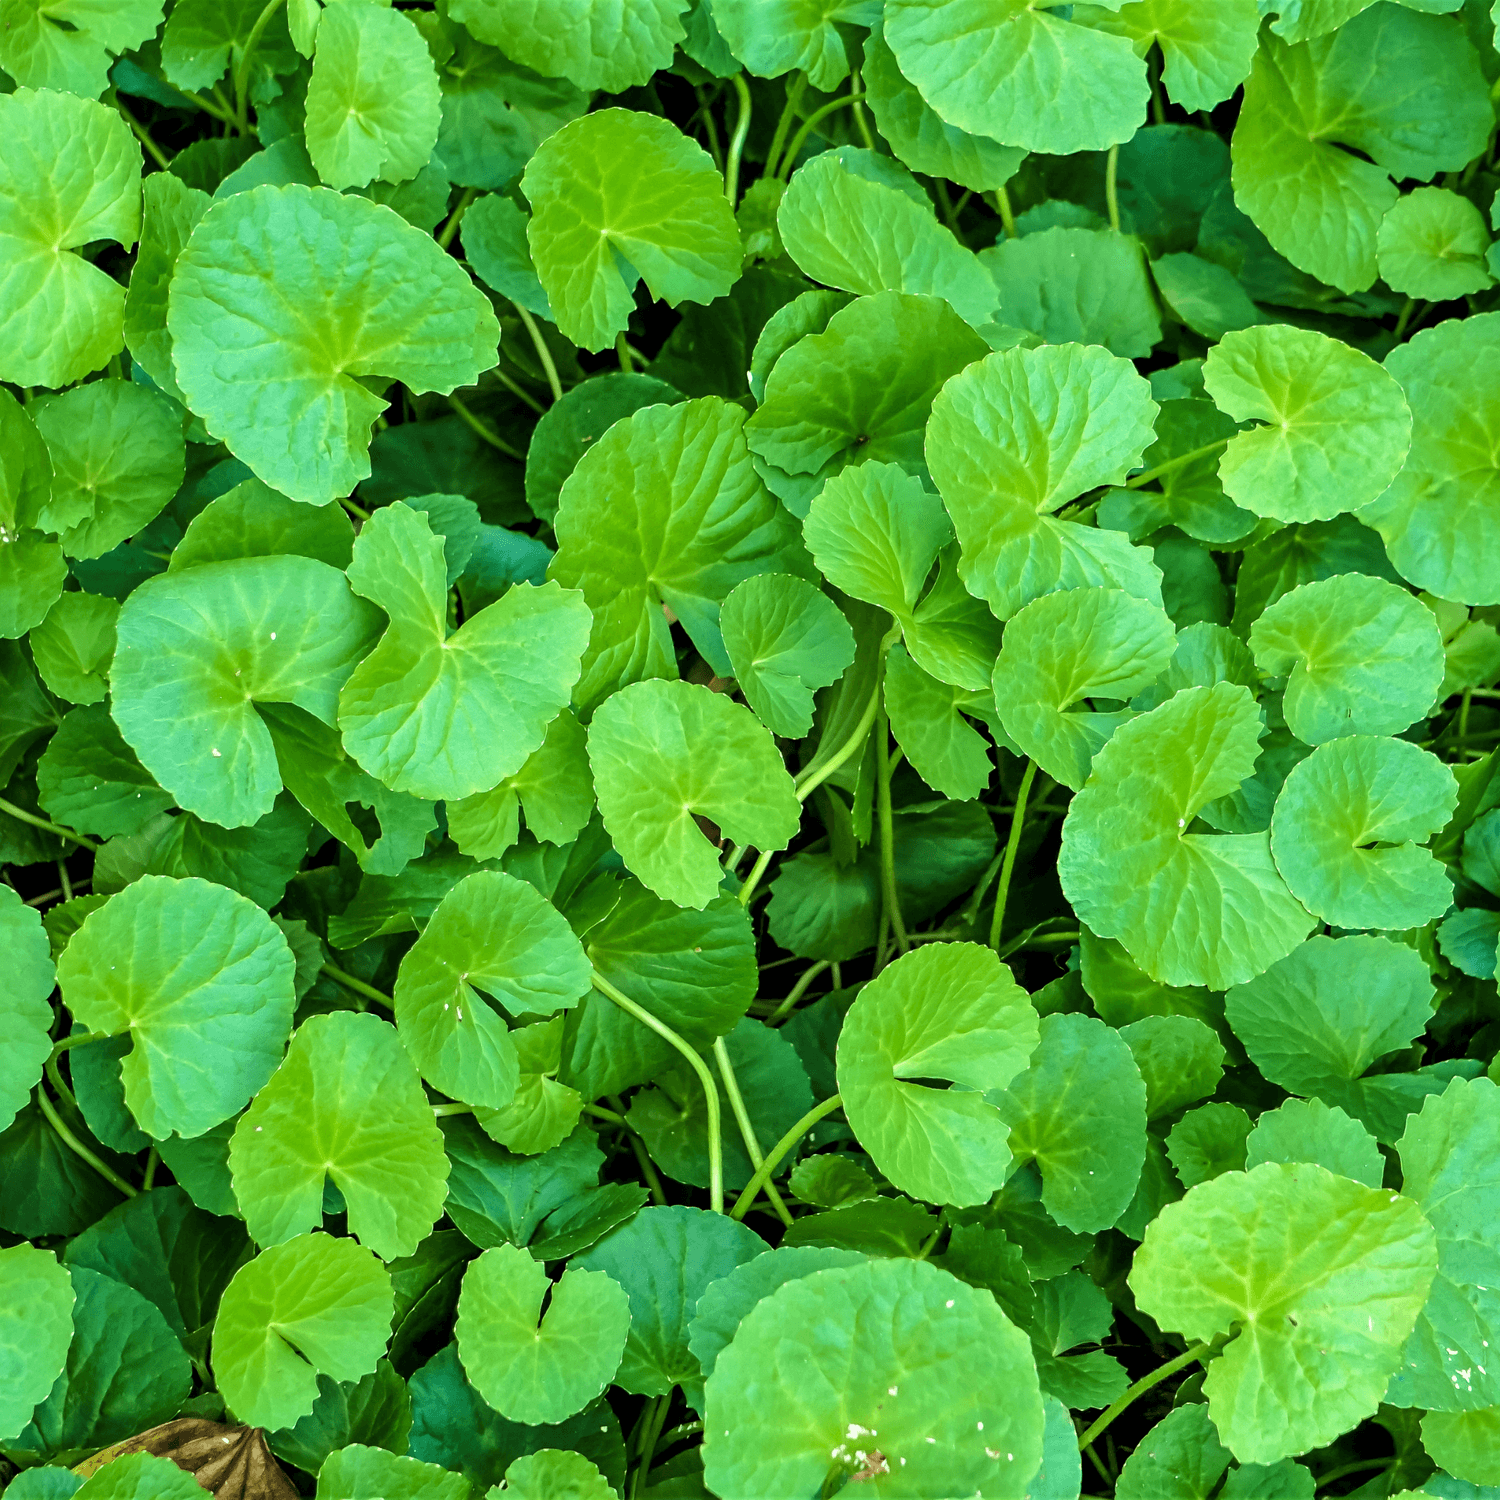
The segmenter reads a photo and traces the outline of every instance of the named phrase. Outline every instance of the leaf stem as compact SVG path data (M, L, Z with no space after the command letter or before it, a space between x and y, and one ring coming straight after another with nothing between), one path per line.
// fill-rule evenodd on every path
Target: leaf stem
M1202 1358L1213 1346L1208 1342L1201 1342L1193 1345L1179 1356L1169 1361L1135 1382L1088 1427L1078 1440L1080 1450L1088 1449L1122 1412L1158 1384L1186 1366Z
M342 497L339 502L343 508L356 518L362 522L370 519L371 513L348 497Z
M1121 226L1117 184L1119 146L1117 142L1109 148L1106 161L1105 193L1110 229L1119 233Z
M243 130L248 132L248 112L246 103L249 69L256 48L266 28L286 0L268 0L253 24L244 44L238 66L235 70L234 89L238 116Z
M797 778L796 793L799 801L805 802L810 795L861 748L873 725L880 708L882 684L881 666L890 647L898 637L899 627L895 627L887 634L880 647L875 686L854 730L841 747L826 761L819 765L815 762Z
M490 429L488 425L475 415L457 395L451 394L446 398L457 415L486 443L516 460L524 462L524 455L502 439Z
M84 1145L60 1117L42 1086L38 1085L34 1094L42 1113L61 1141L108 1182L126 1197L136 1197L139 1191L101 1160L94 1152Z
M82 1032L61 1038L56 1041L47 1061L53 1064L67 1051L77 1046L90 1044L99 1041L107 1040L110 1034L103 1032Z
M22 822L52 834L71 841L92 852L97 853L100 847L91 840L66 828L39 817L17 806L3 798L0 798L0 810Z
M724 1202L720 1102L714 1079L698 1052L680 1035L594 970L592 974L593 987L654 1032L681 1054L697 1074L704 1093L706 1107L710 1180L710 1203L712 1211L723 1213Z
M764 1160L739 1196L728 1215L732 1218L741 1220L763 1186L768 1182L783 1159L807 1131L842 1105L841 1096L837 1093L816 1105L791 1127L767 1154Z
M821 960L814 963L799 977L789 994L780 1003L767 1019L767 1024L775 1024L792 1011L816 978L832 966L828 960Z
M882 899L889 918L898 954L905 954L910 946L900 907L899 894L896 878L891 783L894 768L889 751L889 729L887 717L883 711L878 716L876 728L877 782L877 809L880 838L880 856Z
M328 961L321 965L321 972L349 991L379 1005L394 1014L394 999Z
M639 1427L640 1437L637 1447L638 1463L632 1478L630 1492L631 1500L641 1495L653 1460L656 1447L671 1399L670 1390L665 1396L657 1397L642 1419Z
M530 312L518 303L513 303L516 311L531 338L545 373L554 402L562 398L563 392L557 368L539 327Z
M748 85L742 73L736 73L731 80L738 98L738 110L735 127L731 138L725 170L725 194L732 210L738 204L738 185L742 153L751 123L752 111L752 99Z
M1026 815L1026 806L1037 768L1035 761L1028 758L1017 795L998 883L990 928L989 945L998 951L1009 890Z
M809 135L822 120L844 106L858 106L865 96L863 92L852 92L822 106L807 118L791 141L781 161L782 168L789 168L793 166Z
M611 1097L610 1102L636 1158L652 1200L659 1206L668 1206L669 1200L664 1185L638 1132L629 1124L623 1100L618 1097Z
M433 1118L443 1118L475 1113L473 1105L455 1102L432 1105Z
M498 366L490 372L503 386L538 415L542 415L546 409L541 402L508 376Z
M156 143L145 125L138 120L129 109L121 103L116 90L114 107L130 127L153 160L163 169L168 169L170 160Z
M804 73L799 72L791 84L786 88L785 103L774 133L765 163L765 176L777 177L776 167L799 101L808 81Z
M1176 456L1153 468L1127 479L1124 485L1125 489L1135 489L1226 447L1230 439L1223 438Z
M715 1039L712 1048L738 1128L753 1168L759 1168L764 1159L754 1127L747 1110L723 1036ZM774 1184L768 1181L765 1189L774 1209L785 1225L790 1226L793 1220Z
M616 339L616 351L621 373L634 373L634 361L631 348L626 337L626 330L621 330Z
M445 250L449 249L457 233L462 220L468 208L474 201L477 195L477 189L468 186L463 192L451 213L436 237L439 247Z
M1000 217L1007 238L1013 239L1017 237L1016 219L1007 188L1003 184L993 191L994 205Z
M763 850L759 854L740 890L738 898L741 905L747 907L775 851Z

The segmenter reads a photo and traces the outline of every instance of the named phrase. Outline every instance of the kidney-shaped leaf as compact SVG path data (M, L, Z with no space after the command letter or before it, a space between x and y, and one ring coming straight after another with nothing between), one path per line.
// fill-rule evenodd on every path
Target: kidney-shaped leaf
M545 739L546 727L567 705L588 636L589 612L581 597L554 584L518 584L448 635L446 625L446 576L442 538L434 535L425 516L408 505L383 506L362 527L348 572L350 587L386 611L390 624L376 648L355 667L340 693L338 719L345 747L363 769L397 791L429 799L460 798L488 790L519 770Z
M178 258L169 293L168 322L178 383L191 410L261 479L295 499L321 504L348 493L369 474L369 430L387 404L367 386L399 379L413 392L450 392L494 365L500 331L489 301L452 257L388 207L322 188L265 185L218 200L204 215ZM268 297L267 284L297 288L296 296Z
M1494 284L1485 263L1490 241L1479 208L1462 194L1443 188L1423 186L1400 198L1381 221L1376 243L1381 278L1394 290L1413 297L1445 302L1483 291Z
M624 1288L604 1272L570 1268L553 1284L541 1264L522 1248L505 1244L485 1251L464 1273L455 1332L459 1354L468 1378L487 1402L509 1420L534 1425L561 1422L602 1394L617 1372L631 1322L630 1300Z
M843 1023L837 1050L837 1082L851 1128L884 1175L901 1190L929 1201L965 1206L985 1202L1003 1184L1010 1162L1006 1125L984 1091L1004 1089L1025 1067L1038 1038L1036 1015L1028 997L989 948L967 943L924 945L893 962L860 992ZM964 1087L942 1089L907 1080L944 1079Z
M293 1023L295 961L280 930L258 905L222 886L202 880L145 875L89 915L63 951L57 976L70 1011L87 1030L129 1037L131 1046L121 1065L125 1100L134 1118L152 1138L196 1137L237 1113L274 1072Z
M1058 868L1064 890L1082 920L1100 936L1117 938L1149 977L1174 985L1205 985L1216 990L1247 980L1292 950L1314 924L1277 872L1266 833L1217 835L1186 831L1199 811L1214 798L1230 794L1252 773L1259 750L1260 713L1246 687L1223 681L1210 687L1185 688L1158 708L1122 727L1097 755L1089 782L1073 801L1064 825Z
M478 872L464 879L445 896L415 944L402 959L394 992L397 1031L418 1069L434 1088L466 1103L498 1110L511 1102L519 1079L516 1050L504 1020L474 992L482 989L513 1012L543 1014L575 1003L590 987L590 964L567 921L532 885L500 872Z
M718 853L695 823L695 813L712 819L728 839L764 850L784 849L799 829L801 803L770 734L747 709L702 685L651 680L623 688L600 707L589 728L588 747L600 812L626 866L657 894L681 906L702 908L716 895L721 877Z
M6 1441L18 1435L31 1417L33 1408L46 1397L63 1368L73 1333L72 1313L75 1295L68 1271L59 1264L54 1253L24 1242L0 1250L0 1433Z
M1228 1172L1194 1188L1180 1202L1167 1205L1148 1228L1129 1279L1140 1308L1165 1327L1198 1341L1235 1331L1221 1355L1210 1365L1203 1387L1219 1435L1241 1462L1269 1464L1329 1442L1374 1412L1427 1296L1438 1261L1433 1230L1412 1200L1346 1180L1316 1165L1265 1163L1248 1173Z

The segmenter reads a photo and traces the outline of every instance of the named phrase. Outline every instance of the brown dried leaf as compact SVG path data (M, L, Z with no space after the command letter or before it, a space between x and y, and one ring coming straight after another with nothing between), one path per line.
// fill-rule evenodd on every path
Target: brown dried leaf
M156 1427L103 1450L73 1470L85 1478L113 1460L140 1451L168 1458L193 1476L201 1486L221 1500L297 1500L297 1492L267 1449L263 1429L242 1426L229 1426L200 1418L180 1418Z

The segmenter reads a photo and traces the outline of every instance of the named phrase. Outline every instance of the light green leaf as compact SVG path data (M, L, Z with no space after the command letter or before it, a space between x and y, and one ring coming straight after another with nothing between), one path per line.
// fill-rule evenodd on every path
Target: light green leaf
M924 100L919 90L902 75L878 25L865 41L862 80L877 127L898 158L913 170L950 180L979 193L1001 187L1015 175L1026 153L984 136L971 134L950 124Z
M1293 949L1314 925L1273 864L1266 833L1221 835L1187 832L1191 820L1213 799L1232 793L1253 771L1258 752L1260 714L1248 689L1228 682L1184 689L1162 706L1122 727L1097 755L1088 785L1074 798L1065 821L1058 870L1064 891L1082 920L1099 935L1118 939L1148 976L1171 985L1205 985L1216 990L1247 980Z
M49 453L26 409L8 391L0 394L0 639L16 639L42 621L61 592L68 573L60 546L38 530L49 500L52 476Z
M580 596L552 584L516 586L447 636L444 548L419 511L394 504L378 510L362 527L348 574L351 587L387 612L391 623L377 647L354 668L339 696L339 723L345 747L363 768L395 790L431 799L464 797L489 789L518 770L544 741L546 726L567 704L587 637L588 613Z
M987 742L963 715L970 714L993 727L995 723L993 694L973 692L939 681L914 663L903 646L894 645L886 659L883 695L891 730L911 764L926 783L943 796L962 801L975 799L987 788L993 767Z
M1141 1310L1193 1341L1233 1334L1203 1381L1210 1414L1222 1440L1240 1461L1268 1464L1328 1442L1374 1412L1427 1294L1437 1262L1434 1233L1413 1201L1339 1178L1320 1166L1266 1163L1247 1173L1229 1172L1190 1191L1180 1203L1168 1204L1147 1231L1128 1280Z
M1027 605L1009 621L992 679L996 708L1004 727L1016 745L1054 779L1078 791L1087 779L1093 758L1119 725L1132 717L1128 712L1073 711L1085 699L1127 700L1156 679L1170 663L1178 641L1170 619L1159 606L1117 589L1083 588L1047 594Z
M1116 1487L1116 1500L1198 1500L1213 1493L1230 1462L1230 1455L1220 1442L1206 1404L1190 1403L1175 1407L1144 1435L1122 1468Z
M0 890L0 928L8 961L9 979L0 1018L0 1131L8 1128L38 1082L52 1045L49 1033L53 1019L50 998L56 980L49 943L40 914L8 886ZM5 1419L0 1416L0 1429L5 1429Z
M263 5L254 0L175 0L161 37L161 70L167 81L181 90L210 90L232 66L236 74L250 66L248 82L258 103L262 96L256 86L268 84L274 77L296 71L297 64L286 17L278 12L262 22ZM247 60L246 47L253 31L257 40ZM316 15L319 0L302 0ZM291 12L297 11L298 0L292 0Z
M712 20L735 57L755 76L771 79L800 69L814 88L826 92L835 91L849 72L849 58L837 23L870 26L879 16L879 0L717 0Z
M1500 370L1500 315L1482 314L1476 317L1450 320L1421 332L1391 352L1386 367L1402 385L1413 414L1412 446L1405 465L1386 493L1363 508L1360 519L1380 533L1394 566L1415 585L1448 600L1474 605L1500 604L1500 525L1495 501L1500 492L1500 465L1494 460L1494 441L1500 433L1500 406L1489 399L1493 372Z
M1276 530L1262 541L1251 541L1244 549L1236 579L1234 619L1234 632L1243 638L1260 612L1281 596L1301 584L1355 571L1400 582L1378 534L1353 516L1344 515L1331 521L1288 525Z
M1370 6L1373 0L1274 0L1265 8L1279 14L1271 23L1271 29L1291 42L1306 41L1334 30ZM1453 0L1395 0L1414 10L1430 13L1444 13L1459 9L1461 5Z
M1324 743L1291 770L1275 804L1270 835L1276 866L1298 900L1320 919L1341 927L1403 929L1420 926L1445 913L1452 902L1452 886L1442 864L1423 845L1449 821L1459 795L1453 773L1436 756L1405 740L1360 735Z
M569 79L581 89L614 93L649 82L653 73L670 65L675 47L685 36L681 15L690 0L640 0L632 5L626 22L619 10L605 0L452 0L448 13L481 41L504 49L507 55L544 76Z
M926 457L961 544L958 572L969 592L986 600L999 618L1008 619L1029 601L1053 590L1105 584L1160 604L1160 575L1144 550L1132 548L1123 535L1055 519L1053 513L1090 487L1121 483L1150 443L1156 406L1145 383L1130 363L1098 348L1069 345L994 353L951 379L934 403L927 431Z
M63 594L52 607L44 621L32 629L29 636L34 662L46 686L57 696L73 703L96 703L106 696L108 669L114 653L119 604L110 598L80 592Z
M0 64L20 86L37 89L58 90L93 101L106 88L113 55L130 51L152 37L163 17L163 0L5 0L0 6Z
M1294 45L1269 35L1256 55L1231 143L1235 201L1278 252L1298 268L1347 293L1364 291L1376 281L1378 225L1399 196L1391 177L1429 179L1439 171L1458 170L1480 151L1493 121L1478 57L1460 25L1390 5L1375 5L1333 33Z
M156 1456L148 1452L136 1451L111 1460L72 1493L83 1495L83 1500L195 1500L195 1494L202 1489L195 1476L169 1458ZM71 1471L53 1469L39 1472L60 1473L71 1475Z
M1247 76L1256 51L1260 18L1255 0L1221 0L1208 7L1191 0L1136 0L1116 6L1092 5L1076 6L1073 17L1103 32L1128 38L1139 56L1146 56L1155 42L1162 51L1162 82L1171 100L1186 111L1209 110L1230 97Z
M1010 1149L1017 1160L1035 1160L1042 1173L1042 1202L1051 1217L1064 1227L1084 1234L1110 1227L1121 1216L1135 1192L1145 1154L1147 1090L1125 1039L1094 1018L1070 1013L1042 1017L1039 1043L1028 1068L996 1103L1010 1127Z
M1180 1182L1189 1188L1229 1172L1243 1170L1246 1162L1246 1141L1251 1129L1250 1117L1239 1106L1228 1103L1210 1103L1188 1111L1167 1134L1166 1151Z
M426 165L438 136L442 98L433 61L420 31L407 13L375 4L333 4L324 10L319 21L312 73L307 87L305 137L308 153L322 181L335 188L364 187L375 179L397 184L413 177Z
M1213 1093L1223 1072L1225 1049L1212 1029L1202 1021L1184 1014L1147 1016L1120 1028L1147 1090L1146 1112L1148 1121L1162 1118Z
M1252 625L1249 640L1261 671L1271 678L1288 678L1283 705L1288 727L1303 742L1313 745L1350 735L1397 734L1427 714L1436 702L1445 669L1442 638L1433 613L1407 591L1381 579L1351 573L1300 586L1270 605Z
M695 813L712 819L727 839L764 850L784 849L798 831L801 804L769 732L742 706L697 684L651 680L623 688L598 708L589 729L588 748L602 819L629 870L660 896L679 905L702 909L717 893L721 877L718 852L694 823Z
M62 955L57 978L71 1013L87 1030L129 1036L132 1046L122 1065L126 1103L142 1129L159 1140L173 1133L192 1138L236 1114L275 1071L292 1024L294 962L284 937L267 915L251 901L206 881L147 875L130 885L87 918Z
M1331 1107L1320 1100L1291 1098L1276 1109L1262 1113L1247 1138L1245 1162L1246 1171L1267 1161L1287 1163L1312 1162L1342 1176L1378 1189L1383 1183L1384 1161L1375 1140L1361 1124L1335 1105Z
M1456 1479L1476 1486L1475 1494L1483 1494L1479 1487L1500 1486L1500 1405L1476 1411L1426 1413L1421 1420L1422 1445L1428 1455Z
M669 606L701 653L721 676L731 674L717 620L721 601L738 583L761 572L790 572L806 576L809 570L795 521L757 478L743 434L744 410L715 396L668 406L649 406L616 423L586 452L564 485L555 524L559 548L548 575L568 588L581 589L595 619L575 700L581 710L595 706L617 686L646 677L676 677L676 651L662 606Z
M1144 64L1125 39L1106 35L1029 4L1005 3L996 8L985 0L888 0L884 15L885 37L904 75L914 83L935 111L958 128L1030 150L1059 155L1106 148L1129 139L1144 120L1149 91Z
M133 359L159 388L178 401L182 399L176 381L167 322L169 284L176 262L192 231L212 202L210 196L168 172L155 172L144 180L140 239L124 303L123 336ZM178 5L173 15L181 14L184 6ZM216 8L221 0L209 0Z
M101 239L133 246L141 225L141 150L118 112L75 95L22 88L0 98L0 255L0 273L7 290L0 322L0 378L16 384L62 387L101 367L123 344L124 287L76 252ZM33 8L23 0L11 0L12 7Z
M354 596L338 570L308 558L282 556L215 563L150 579L132 591L120 613L111 679L114 721L149 771L187 809L230 828L254 823L271 809L282 782L271 735L253 702L291 703L331 725L340 688L374 639L376 612Z
M935 1202L964 1206L985 1202L1006 1179L1010 1162L1005 1123L983 1091L1002 1090L1023 1070L1037 1042L1037 1018L1028 998L990 949L968 944L928 944L898 959L861 990L843 1024L838 1047L838 1086L851 1127L882 1173L901 1191ZM905 1079L944 1079L963 1087L939 1089Z
M290 555L310 557L342 571L351 562L354 534L348 514L339 506L312 507L294 502L253 477L236 485L214 499L191 520L181 541L172 550L169 573L208 563L247 557Z
M348 493L369 474L369 428L387 404L366 386L398 379L414 394L468 385L495 363L499 327L488 301L454 259L391 210L357 197L297 185L258 187L218 201L206 212L178 259L169 294L168 325L177 380L192 411L261 479L295 499L321 504ZM268 280L300 289L295 301L277 301L263 295Z
M963 319L976 326L992 318L997 290L979 260L936 220L930 202L916 200L889 182L859 170L864 164L853 148L840 148L815 157L795 172L777 210L776 223L787 254L811 280L862 295L888 290L944 297Z
M739 1500L753 1496L815 1494L826 1485L837 1489L859 1472L873 1471L889 1495L907 1497L983 1493L1001 1500L1021 1500L1042 1458L1043 1413L1029 1343L990 1296L923 1261L892 1259L819 1271L782 1285L751 1309L709 1378L704 1441L705 1481L717 1494ZM763 1399L762 1382L768 1368L783 1372L775 1401ZM849 1329L848 1342L834 1350L820 1332L829 1327Z
M347 1205L349 1230L384 1259L411 1254L441 1215L449 1169L439 1132L415 1068L401 1046L394 1028L372 1015L343 1011L309 1017L295 1032L283 1063L236 1125L228 1157L235 1194L253 1237L263 1245L279 1244L322 1224L325 1179L338 1189ZM289 1425L300 1413L270 1425Z
M1111 354L1144 359L1161 338L1160 319L1139 240L1108 229L1055 227L1013 238L1006 237L979 257L996 283L1000 297L995 319L1000 324L1030 331L1049 344L1075 343L1104 346Z
M505 1472L504 1493L518 1500L619 1500L619 1496L595 1464L581 1454L570 1450L542 1448L515 1460Z
M1459 971L1480 979L1494 978L1500 957L1500 913L1472 908L1452 913L1438 927L1438 941L1443 954Z
M316 1500L471 1500L473 1492L464 1475L451 1473L440 1465L398 1455L379 1447L353 1443L329 1455L317 1473Z
M1230 333L1208 353L1203 372L1206 389L1220 409L1238 420L1259 419L1265 424L1232 436L1218 466L1226 495L1249 511L1281 521L1325 521L1377 498L1400 470L1412 440L1410 411L1396 381L1365 354L1324 335L1282 324Z
M537 891L523 881L498 872L479 872L458 883L443 899L422 934L402 959L394 992L397 1029L418 1070L434 1088L460 1101L497 1110L512 1102L518 1080L518 1059L504 1019L475 993L480 989L513 1013L542 1015L575 1003L590 988L590 966L566 919Z
M558 1422L582 1409L606 1389L619 1367L631 1321L630 1299L620 1285L603 1272L569 1268L555 1284L526 1250L508 1245L487 1250L465 1271L454 1333L467 1376L484 1399L509 1420L537 1424Z
M1458 193L1437 187L1423 187L1401 197L1383 217L1377 235L1377 256L1381 278L1396 292L1433 301L1446 301L1481 292L1493 284L1484 259L1490 243L1479 208Z
M58 1264L54 1253L24 1242L0 1250L0 1349L4 1355L4 1376L0 1383L0 1432L8 1440L16 1436L30 1419L33 1408L46 1397L62 1372L73 1333L72 1311L75 1295L67 1270ZM10 911L10 903L0 898L0 910Z
M537 272L562 333L588 349L605 349L626 326L637 281L643 278L652 294L674 306L684 301L707 303L727 293L740 273L743 253L739 233L718 172L708 154L665 119L631 110L607 109L574 120L540 144L521 181L533 209L528 236Z
M463 224L463 248L474 273L489 286L538 317L555 320L550 303L537 276L528 239L529 214L509 198L493 192L478 199L465 213Z
M564 1140L578 1124L583 1102L578 1092L555 1079L561 1065L564 1019L559 1015L545 1022L520 1027L511 1033L516 1052L520 1078L512 1102L501 1109L475 1111L481 1127L489 1137L513 1152L530 1155L548 1151Z
M240 1421L270 1428L289 1427L312 1410L318 1394L318 1372L340 1381L354 1381L374 1370L390 1335L393 1295L389 1276L374 1255L351 1240L313 1232L266 1249L237 1272L223 1294L214 1327L211 1366L227 1405Z

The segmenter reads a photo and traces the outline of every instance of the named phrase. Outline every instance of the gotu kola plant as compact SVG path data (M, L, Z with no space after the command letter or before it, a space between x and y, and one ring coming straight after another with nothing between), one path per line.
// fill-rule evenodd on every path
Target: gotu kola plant
M1485 0L1118 0L1063 6L972 0L118 0L0 0L0 1463L7 1500L227 1497L814 1500L844 1491L915 1500L1489 1495L1500 1482L1500 1000L1500 395L1496 22Z

